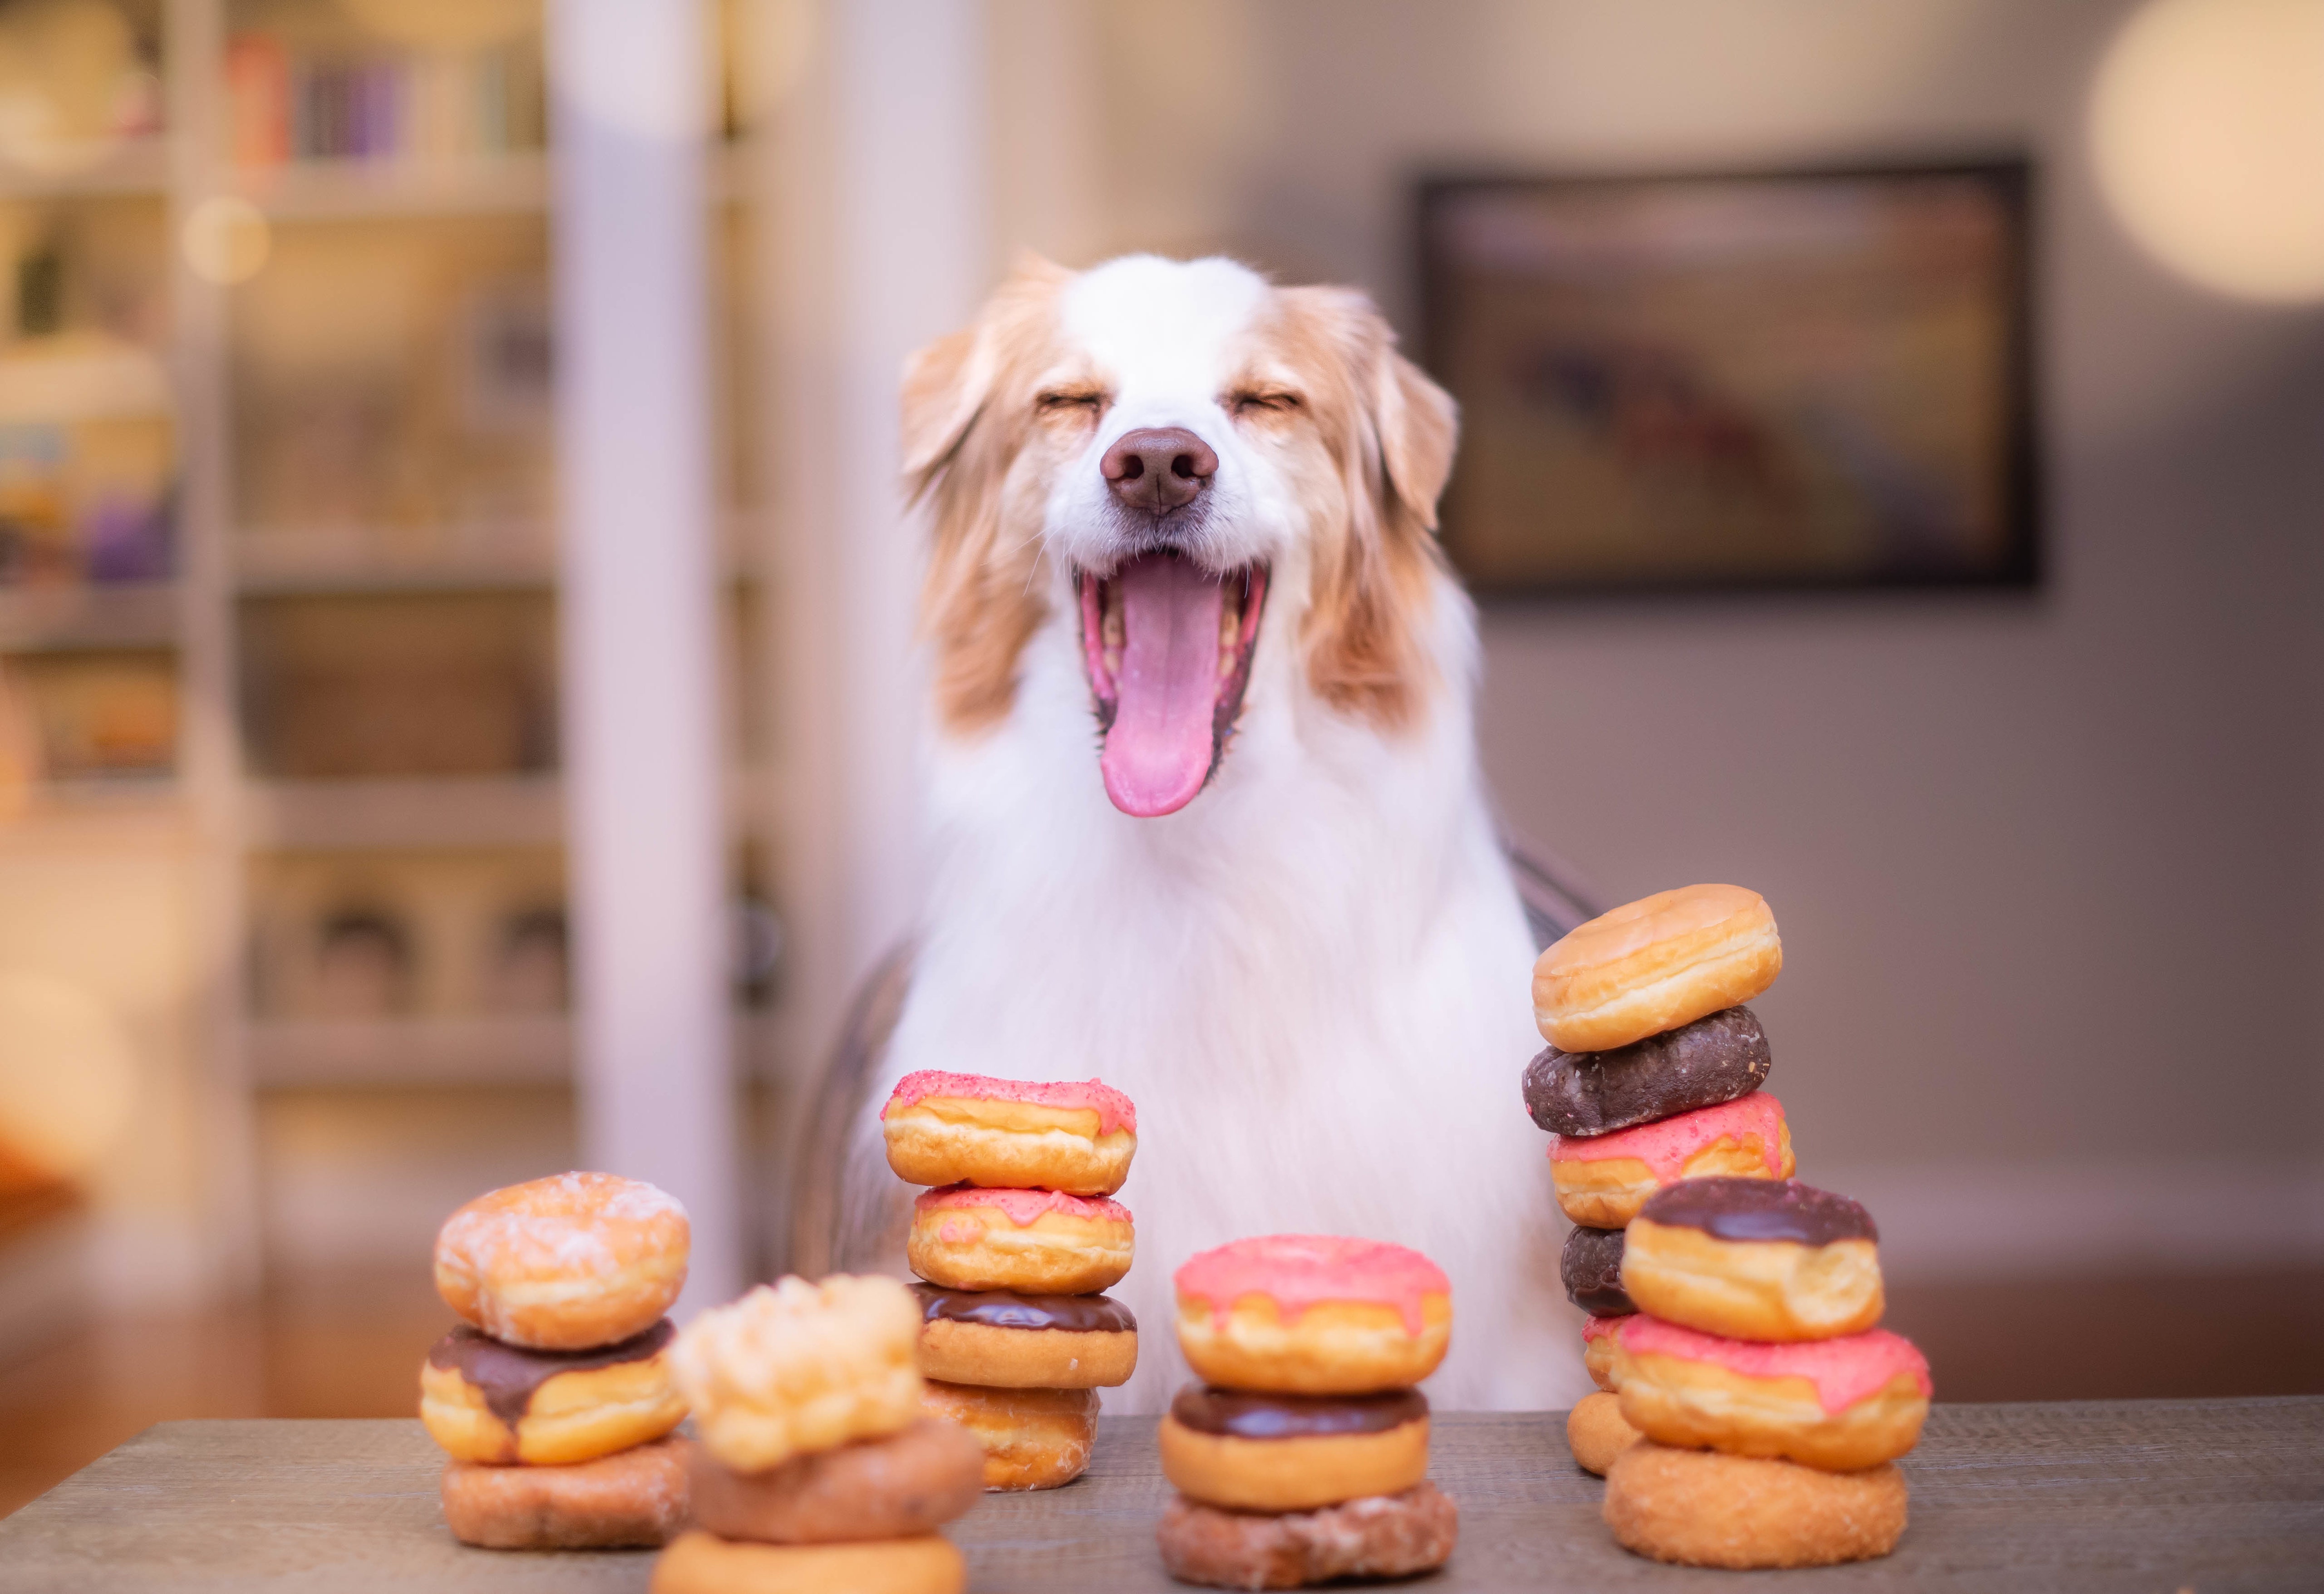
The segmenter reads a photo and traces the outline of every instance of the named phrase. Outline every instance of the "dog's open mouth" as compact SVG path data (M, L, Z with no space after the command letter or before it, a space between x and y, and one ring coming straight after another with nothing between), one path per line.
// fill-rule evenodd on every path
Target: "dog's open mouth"
M1240 711L1267 589L1268 567L1255 563L1221 576L1175 553L1149 553L1127 560L1110 576L1076 571L1086 668L1096 702L1102 740L1101 769L1109 797L1125 814L1147 818L1173 813L1191 801L1215 771Z

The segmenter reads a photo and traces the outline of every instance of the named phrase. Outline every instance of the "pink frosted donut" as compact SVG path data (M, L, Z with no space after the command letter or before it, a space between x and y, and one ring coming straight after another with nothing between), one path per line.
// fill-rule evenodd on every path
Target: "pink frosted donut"
M962 1291L1010 1290L1025 1294L1082 1295L1102 1291L1120 1280L1131 1266L1134 1245L1133 1218L1129 1210L1110 1199L1088 1198L1040 1189L989 1189L956 1184L923 1193L915 1202L906 1256L915 1274L933 1284Z
M1734 1100L1602 1136L1555 1138L1549 1151L1560 1210L1575 1224L1600 1229L1624 1229L1657 1189L1683 1179L1712 1176L1785 1179L1795 1166L1785 1114L1775 1096L1761 1089Z
M1659 1443L1751 1456L1780 1457L1831 1470L1857 1470L1891 1460L1913 1449L1927 1414L1932 1390L1927 1360L1906 1339L1883 1329L1814 1341L1770 1343L1720 1338L1639 1314L1622 1329L1621 1404L1626 1420Z
M1411 1386L1434 1370L1449 1347L1452 1311L1449 1280L1438 1267L1419 1252L1394 1244L1345 1237L1277 1235L1239 1240L1190 1258L1175 1275L1179 1342L1196 1375L1214 1386L1272 1393L1360 1394Z
M1591 1316L1585 1321L1582 1331L1584 1366L1600 1389L1609 1394L1618 1393L1621 1385L1622 1329L1634 1319L1635 1313L1607 1316Z
M1094 1079L1080 1082L1028 1082L936 1071L920 1071L900 1080L881 1114L890 1168L909 1183L938 1186L958 1183L997 1188L1039 1188L1092 1196L1111 1194L1124 1183L1136 1150L1136 1108L1127 1096Z

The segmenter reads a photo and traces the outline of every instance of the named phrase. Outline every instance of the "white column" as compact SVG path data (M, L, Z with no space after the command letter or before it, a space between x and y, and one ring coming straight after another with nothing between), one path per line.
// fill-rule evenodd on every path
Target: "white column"
M704 136L708 116L704 7L695 0L552 0L549 18L555 152L555 255L564 726L574 934L581 1156L586 1166L647 1180L680 1197L694 1220L693 1263L680 1313L731 1299L742 1286L742 1249L736 1183L736 1101L732 1076L716 631L716 545L707 337Z

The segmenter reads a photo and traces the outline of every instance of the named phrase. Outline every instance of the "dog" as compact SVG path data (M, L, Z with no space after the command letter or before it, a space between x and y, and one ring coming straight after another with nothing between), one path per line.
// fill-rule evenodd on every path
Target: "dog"
M1418 1248L1450 1275L1456 1316L1451 1354L1427 1387L1440 1405L1503 1410L1563 1405L1584 1391L1575 1312L1562 1298L1545 1141L1523 1110L1517 1080L1539 1044L1528 1004L1533 944L1492 821L1474 750L1475 614L1435 545L1435 507L1454 457L1455 405L1410 362L1366 297L1340 287L1281 287L1232 261L1130 255L1079 273L1022 261L973 322L912 359L902 389L903 468L934 522L921 609L929 660L927 898L907 993L846 1156L847 1262L898 1267L908 1192L884 1166L876 1112L899 1077L929 1068L1031 1079L1102 1078L1136 1101L1139 1147L1122 1200L1136 1214L1136 1267L1114 1291L1146 1327L1136 1377L1105 1399L1111 1412L1158 1412L1186 1372L1173 1339L1172 1270L1194 1253L1241 1236L1286 1231L1353 1234Z

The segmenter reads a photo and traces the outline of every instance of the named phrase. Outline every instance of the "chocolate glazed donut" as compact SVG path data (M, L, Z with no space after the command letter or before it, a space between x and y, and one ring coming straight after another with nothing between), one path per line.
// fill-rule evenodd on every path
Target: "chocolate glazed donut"
M1620 1283L1626 1230L1576 1227L1569 1232L1561 1255L1561 1280L1572 1303L1593 1316L1623 1316L1637 1310Z
M427 1360L438 1369L454 1370L480 1392L486 1405L512 1433L528 1412L534 1393L549 1379L567 1373L595 1370L628 1362L647 1360L661 1351L676 1334L672 1323L666 1317L644 1331L611 1346L579 1351L540 1351L508 1345L463 1323L448 1332L431 1348Z
M1738 1005L1618 1049L1594 1053L1569 1053L1552 1046L1533 1058L1523 1077L1526 1107L1539 1128L1563 1136L1595 1137L1738 1099L1760 1087L1770 1073L1772 1057L1762 1027L1748 1007Z
M1309 1396L1259 1394L1192 1384L1181 1389L1173 1400L1169 1414L1181 1424L1198 1433L1250 1440L1265 1440L1379 1433L1428 1417L1426 1397L1413 1388L1365 1396Z
M1713 1177L1679 1182L1658 1192L1643 1207L1639 1216L1661 1226L1695 1228L1717 1239L1737 1242L1788 1242L1816 1248L1851 1239L1877 1242L1877 1230L1867 1209L1852 1200L1791 1179L1783 1181Z

